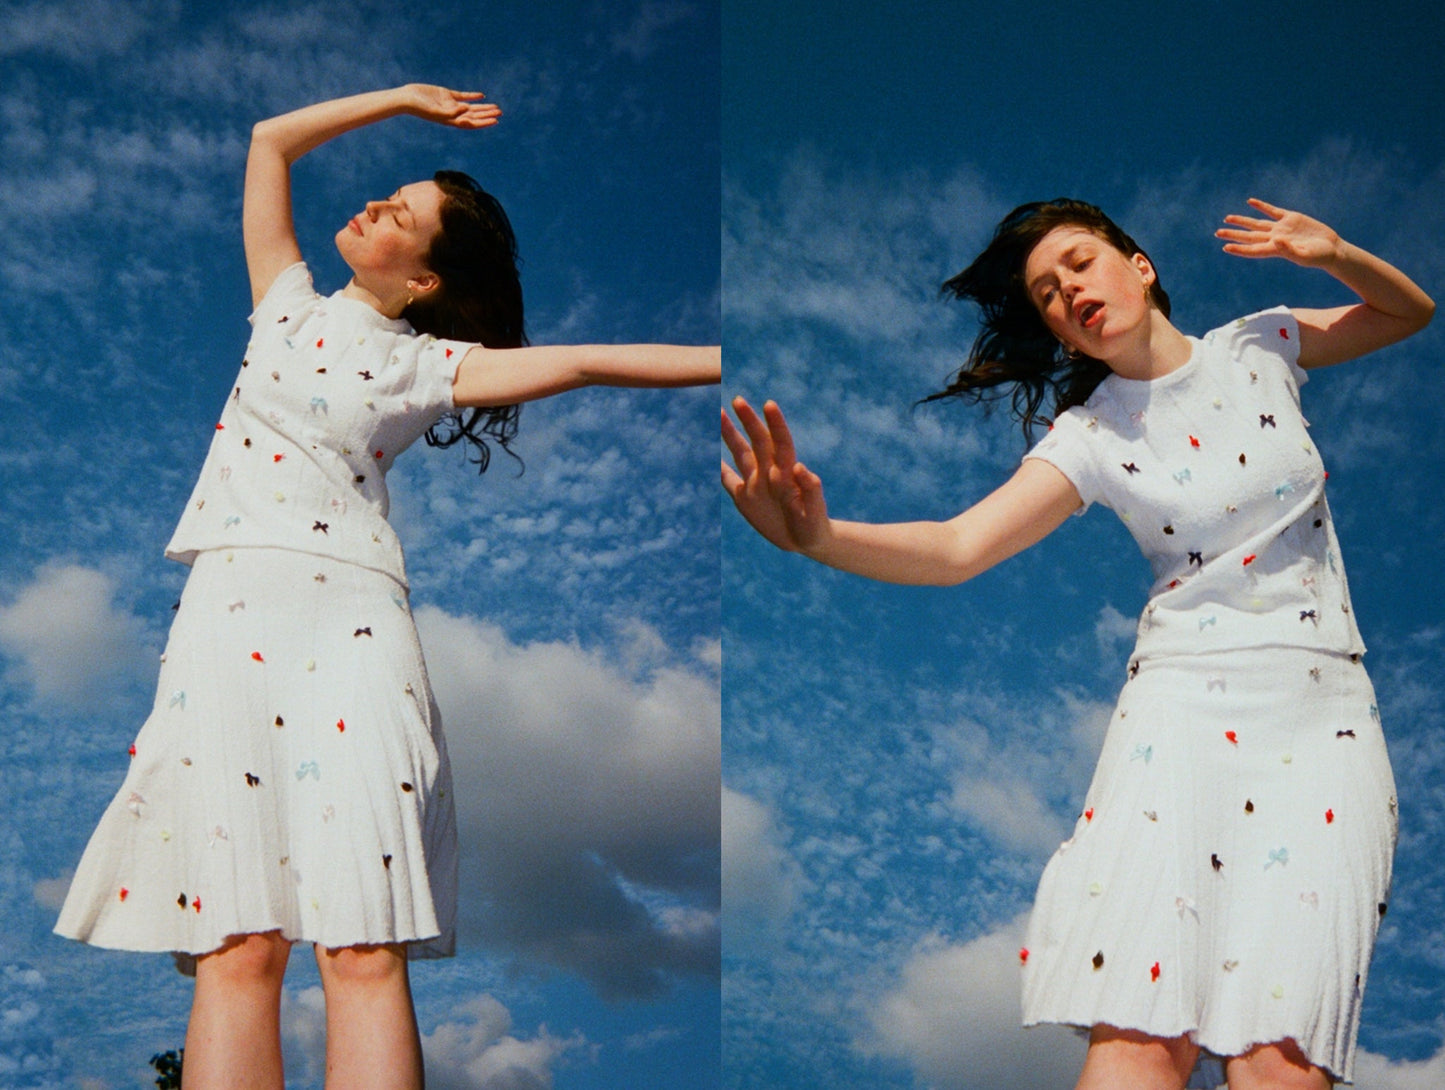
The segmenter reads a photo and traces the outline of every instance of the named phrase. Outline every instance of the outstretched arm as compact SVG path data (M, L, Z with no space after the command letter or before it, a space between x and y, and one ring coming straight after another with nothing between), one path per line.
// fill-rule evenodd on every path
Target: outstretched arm
M457 370L453 384L453 397L457 407L495 407L536 400L588 385L636 387L677 387L720 383L721 353L720 346L686 346L653 344L605 345L552 345L491 350L479 345L468 350Z
M768 401L761 419L743 398L735 398L732 405L744 429L740 431L724 411L721 430L736 467L722 466L722 483L740 512L759 533L779 548L799 552L829 566L886 582L921 585L952 585L974 577L1044 538L1081 505L1077 490L1058 469L1040 460L1027 460L1004 485L950 521L879 524L849 522L828 517L820 479L797 460L793 440L780 408Z
M323 102L259 122L254 126L247 162L243 203L243 236L254 304L260 300L280 272L301 259L292 216L289 169L294 161L333 137L367 124L404 113L459 128L472 129L494 125L501 114L496 106L481 101L481 92L458 92L430 85L414 84Z
M1341 239L1331 228L1312 218L1252 198L1247 202L1267 218L1226 215L1230 227L1217 230L1216 236L1226 240L1225 252L1251 258L1280 257L1302 266L1323 269L1357 293L1362 303L1329 309L1292 309L1300 328L1300 366L1307 368L1344 362L1408 337L1428 325L1434 311L1434 301L1401 271L1380 258Z

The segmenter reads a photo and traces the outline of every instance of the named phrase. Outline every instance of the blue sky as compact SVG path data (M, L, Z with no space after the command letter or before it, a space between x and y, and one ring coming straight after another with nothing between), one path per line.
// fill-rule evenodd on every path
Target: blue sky
M7 785L0 808L0 1086L109 1088L150 1084L149 1055L182 1044L190 988L164 958L93 951L48 934L67 881L96 817L125 772L125 749L151 706L157 658L186 569L161 558L246 343L249 299L240 243L241 179L250 127L257 119L323 98L417 79L483 90L506 111L496 129L462 134L402 118L341 138L294 169L298 235L323 292L345 283L331 236L365 202L445 166L469 170L505 203L519 238L533 341L717 341L720 334L719 7L709 0L484 5L302 2L212 4L174 0L0 3L0 277L7 305L0 347L0 759ZM392 471L393 519L407 548L415 608L457 772L463 863L459 957L413 970L431 1085L444 1088L715 1085L718 1064L719 746L720 671L717 501L710 458L715 389L673 392L587 391L525 409L518 444L525 475L503 456L481 480L455 451L414 450ZM284 994L289 1086L321 1086L321 1007L310 953L297 952Z
M725 394L776 398L790 415L803 459L822 476L832 513L873 520L949 517L994 488L1017 466L1025 441L1008 417L961 405L912 406L957 368L976 330L964 308L938 299L938 285L972 259L1001 215L1023 201L1070 195L1101 204L1152 254L1182 330L1196 334L1271 304L1334 305L1349 295L1325 275L1224 256L1211 232L1251 195L1310 212L1409 271L1437 300L1445 295L1445 175L1439 11L1415 4L1187 4L783 4L728 0L723 15L723 282ZM724 1086L1016 1090L1072 1086L1083 1051L1067 1030L1018 1030L1017 948L1039 873L1077 814L1119 685L1150 575L1116 517L1102 509L1070 522L1038 547L959 589L888 588L772 551L729 510L723 513L724 654ZM1436 872L1445 847L1445 719L1440 668L1444 518L1434 501L1445 447L1437 396L1445 327L1439 323L1407 343L1311 377L1303 404L1331 477L1329 490L1395 766L1403 817L1394 891L1366 997L1356 1084L1367 1090L1412 1090L1445 1084L1445 900Z

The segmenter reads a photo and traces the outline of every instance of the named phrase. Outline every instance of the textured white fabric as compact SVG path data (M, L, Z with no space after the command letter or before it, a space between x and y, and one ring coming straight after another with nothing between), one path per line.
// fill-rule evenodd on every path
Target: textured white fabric
M1253 315L1195 341L1187 365L1154 383L1107 378L1084 406L1067 411L1027 457L1044 458L1067 475L1086 503L1101 502L1117 511L1154 567L1156 581L1141 619L1136 649L1075 834L1053 857L1042 878L1022 957L1025 1023L1110 1024L1166 1037L1186 1034L1215 1056L1237 1055L1255 1044L1294 1038L1312 1061L1342 1080L1352 1072L1362 988L1388 893L1396 829L1394 783L1323 489L1325 473L1299 410L1298 328L1288 310Z
M1119 515L1152 565L1156 580L1140 623L1136 656L1191 654L1210 650L1279 645L1361 654L1365 649L1354 620L1336 537L1324 495L1325 470L1299 409L1298 327L1288 309L1280 308L1244 318L1194 341L1189 362L1152 383L1108 376L1086 403L1060 414L1051 431L1026 457L1045 459L1065 473L1087 504L1101 502Z
M204 954L232 934L279 930L285 937L336 946L417 940L412 956L446 956L453 951L456 890L456 829L444 742L404 588L390 577L360 566L287 550L241 548L205 551L197 558L172 627L153 711L134 741L127 777L102 818L79 865L56 929L62 935L113 948Z
M417 336L409 325L341 295L317 296L304 263L281 272L252 317L253 337L193 494L166 553L193 566L168 642L154 708L135 741L128 775L88 844L56 927L59 933L103 946L196 954L216 949L228 935L273 930L330 947L406 941L413 956L446 956L455 948L456 832L444 743L409 608L401 547L387 520L385 473L397 456L452 406L452 379L469 344Z
M236 383L220 418L202 471L165 554L188 565L201 550L249 545L290 548L369 566L405 583L402 550L386 519L389 503L384 475L395 459L452 406L452 381L470 343L417 336L406 321L388 319L366 304L338 294L324 299L314 291L306 265L297 263L280 274L252 316L253 334Z

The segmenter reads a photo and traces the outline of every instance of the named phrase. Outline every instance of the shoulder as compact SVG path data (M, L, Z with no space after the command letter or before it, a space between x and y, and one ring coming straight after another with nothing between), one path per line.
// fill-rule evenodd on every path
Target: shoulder
M1207 333L1202 340L1207 344L1236 352L1251 351L1268 351L1291 358L1297 357L1299 332L1298 323L1292 311L1286 306L1278 306L1236 319Z
M305 262L295 262L279 273L255 308L249 319L254 327L269 322L283 322L293 316L292 312L315 305L321 299L314 288L311 273Z

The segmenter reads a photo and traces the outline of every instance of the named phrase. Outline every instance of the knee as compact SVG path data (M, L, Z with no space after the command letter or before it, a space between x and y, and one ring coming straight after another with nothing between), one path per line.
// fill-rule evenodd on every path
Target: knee
M316 957L324 984L361 988L390 985L406 980L406 959L404 947L398 944L333 948L316 947Z
M1231 1086L1268 1088L1280 1090L1327 1090L1333 1083L1323 1069L1312 1065L1293 1038L1257 1046L1240 1056L1231 1058L1227 1065L1227 1073Z
M289 954L290 943L277 932L235 935L227 938L220 948L197 958L197 973L232 986L244 986L248 984L277 984L283 978Z

